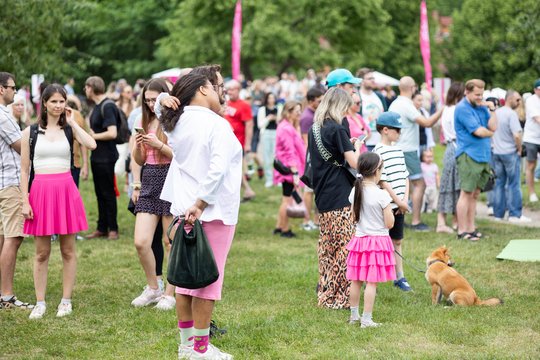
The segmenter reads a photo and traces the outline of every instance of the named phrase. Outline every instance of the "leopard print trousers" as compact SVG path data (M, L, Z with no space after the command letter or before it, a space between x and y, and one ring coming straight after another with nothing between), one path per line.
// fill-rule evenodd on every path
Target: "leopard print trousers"
M334 309L342 309L349 308L349 300L350 282L346 278L346 261L348 253L346 246L354 234L354 230L351 207L344 208L330 211L319 214L320 228L320 235L318 245L319 277L318 290L318 306Z

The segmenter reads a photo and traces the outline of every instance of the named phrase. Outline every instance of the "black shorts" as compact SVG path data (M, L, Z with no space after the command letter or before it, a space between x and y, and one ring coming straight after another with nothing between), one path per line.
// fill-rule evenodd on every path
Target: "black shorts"
M294 189L294 183L284 182L282 184L282 195L286 197L290 197L291 196Z
M396 214L398 208L397 208L393 210L394 216L395 218L394 225L389 231L389 235L392 240L402 240L404 236L404 214L400 213L401 214Z
M528 162L536 162L537 160L538 153L540 153L540 145L524 142L523 145L525 147L526 151L526 157Z

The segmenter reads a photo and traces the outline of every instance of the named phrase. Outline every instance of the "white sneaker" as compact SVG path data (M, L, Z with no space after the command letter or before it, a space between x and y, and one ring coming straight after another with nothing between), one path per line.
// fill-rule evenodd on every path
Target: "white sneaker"
M158 289L153 290L149 286L145 286L144 290L141 294L141 295L134 299L131 304L136 307L142 307L155 303L159 301L162 295L162 292Z
M172 296L163 295L155 307L157 309L166 311L171 310L175 308L176 302L175 298Z
M377 323L370 319L371 320L363 320L362 318L361 323L361 328L364 328L377 327L381 325L380 323Z
M233 356L230 354L223 352L216 347L209 343L207 351L204 353L200 353L194 350L191 351L191 355L190 359L201 359L224 360L232 360Z
M534 202L538 202L539 201L538 196L534 193L529 195L529 202L534 203Z
M68 304L60 303L58 307L58 311L57 312L56 317L63 317L68 315L72 313L72 304L70 303Z
M29 319L41 319L44 315L46 311L46 306L39 304L37 304L33 309L30 315L29 314Z
M528 223L532 221L532 219L527 217L523 215L520 217L513 217L513 216L508 218L508 221L512 223Z
M494 211L493 207L489 206L487 209L487 215L490 216L494 216Z
M178 350L178 359L190 359L193 350L193 346L191 346L180 344Z

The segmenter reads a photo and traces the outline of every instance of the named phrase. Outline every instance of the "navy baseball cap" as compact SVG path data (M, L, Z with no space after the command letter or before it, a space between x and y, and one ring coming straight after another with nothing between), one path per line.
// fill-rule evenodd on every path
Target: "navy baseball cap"
M537 79L534 84L534 88L536 89L540 89L540 79Z
M381 114L376 121L376 125L387 126L385 127L396 128L401 129L402 127L401 119L400 115L396 113L391 111L388 111Z
M330 72L327 77L326 82L328 87L332 87L342 83L361 84L362 79L353 76L349 70L339 68L341 69L336 69Z

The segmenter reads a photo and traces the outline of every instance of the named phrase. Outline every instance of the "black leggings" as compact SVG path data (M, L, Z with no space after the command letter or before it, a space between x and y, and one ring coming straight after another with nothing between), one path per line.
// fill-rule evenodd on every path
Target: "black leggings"
M164 251L162 239L163 234L162 221L160 219L154 233L152 245L151 247L154 255L156 266L156 276L162 276L163 272Z

